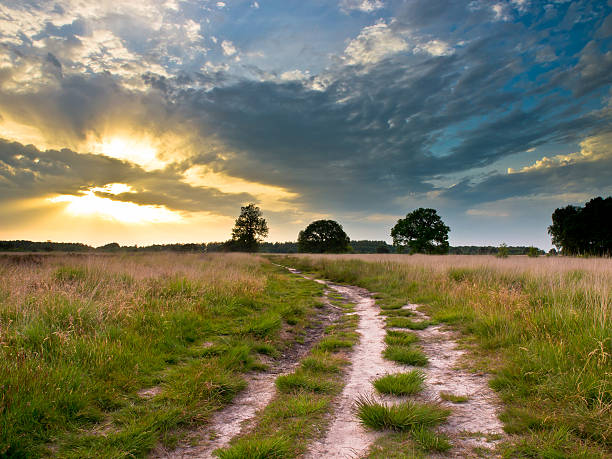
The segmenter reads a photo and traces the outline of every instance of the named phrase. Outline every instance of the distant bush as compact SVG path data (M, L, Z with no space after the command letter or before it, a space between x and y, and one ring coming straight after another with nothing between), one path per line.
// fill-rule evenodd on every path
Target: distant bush
M507 244L504 243L500 244L496 257L497 256L499 258L507 258L509 254L509 252Z
M540 254L540 250L535 247L532 246L528 248L527 252L527 256L530 257L538 257Z

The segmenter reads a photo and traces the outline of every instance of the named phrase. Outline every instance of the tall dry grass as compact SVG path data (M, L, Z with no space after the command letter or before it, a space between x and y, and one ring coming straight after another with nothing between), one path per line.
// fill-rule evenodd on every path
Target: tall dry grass
M0 457L35 457L49 455L61 457L136 457L145 455L160 439L172 443L172 431L178 426L202 421L245 386L240 373L257 367L256 354L261 351L276 355L293 335L288 330L301 330L306 325L308 313L321 288L281 277L260 257L243 254L164 254L70 255L53 254L0 255ZM150 399L138 397L138 390L157 385L159 395Z
M468 335L473 336L488 355L491 369L497 373L492 383L507 403L504 419L507 431L531 437L511 451L526 451L534 455L593 453L598 458L605 451L612 454L612 259L545 257L538 258L516 257L501 259L491 256L359 255L301 255L284 263L318 271L332 280L357 284L377 292L382 304L391 307L410 301L427 305L435 319L456 325ZM541 442L545 432L553 432L561 439L554 454Z

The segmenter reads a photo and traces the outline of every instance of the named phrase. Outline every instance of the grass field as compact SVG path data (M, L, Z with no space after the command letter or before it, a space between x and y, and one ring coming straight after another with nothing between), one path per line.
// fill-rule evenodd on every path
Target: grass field
M505 405L502 417L509 439L502 447L503 453L509 457L610 457L612 448L612 259L541 258L513 257L502 259L488 256L354 255L305 256L292 257L286 263L304 270L314 271L331 280L362 286L377 293L378 304L389 310L407 302L423 304L433 319L458 327L471 345L472 368L493 373L492 387L499 392Z
M161 254L102 256L39 255L5 256L0 260L0 457L142 457L160 442L171 447L180 438L181 429L204 422L213 411L227 403L246 385L241 373L265 369L258 355L273 356L302 338L322 289L318 284L290 276L258 257L243 255L183 255Z
M0 255L0 457L144 457L159 444L171 449L193 428L203 424L247 385L248 372L259 371L305 337L315 317L323 286L289 274L263 257L237 254L188 255L184 254L52 255ZM612 259L592 259L467 256L321 255L284 257L282 263L313 272L332 281L362 286L374 293L389 330L385 338L387 358L414 365L428 365L414 333L426 326L401 306L409 302L421 304L433 323L446 323L462 332L462 344L468 348L467 369L492 373L491 385L500 395L505 406L501 416L508 436L498 447L503 457L611 457L612 449ZM276 379L277 394L254 422L253 431L217 453L222 457L297 457L326 427L355 340L355 318L349 314L329 329L294 370ZM371 428L398 431L379 438L369 457L420 457L423 451L444 451L452 446L431 428L447 416L442 410L429 420L433 408L407 403L396 408L365 399L357 405L359 418ZM416 394L422 389L421 369L378 378L373 384L380 393L405 395ZM442 393L440 397L457 405L467 401L461 394ZM338 308L351 312L351 306L337 302Z

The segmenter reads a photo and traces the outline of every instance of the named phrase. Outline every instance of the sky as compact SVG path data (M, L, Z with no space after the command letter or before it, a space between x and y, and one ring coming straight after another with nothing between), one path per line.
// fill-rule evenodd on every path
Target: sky
M551 248L547 229L555 208L612 194L612 0L575 1L553 0L128 0L0 0L0 238L83 242L94 245L226 241L242 204L257 203L271 227L268 241L296 240L298 232L314 219L336 219L352 239L390 240L390 229L399 219L418 207L434 207L450 229L450 245L533 245Z

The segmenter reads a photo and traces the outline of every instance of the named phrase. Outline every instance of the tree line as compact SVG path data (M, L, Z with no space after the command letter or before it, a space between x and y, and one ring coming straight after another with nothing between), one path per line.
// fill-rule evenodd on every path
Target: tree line
M352 242L339 223L332 220L316 220L299 233L297 242L265 242L269 229L261 210L254 203L240 208L241 212L235 223L230 240L224 242L159 244L144 246L121 246L117 243L111 243L96 248L82 243L35 242L26 240L0 241L0 252L120 252L159 252L163 251L186 252L213 252L234 251L276 253L401 253L452 254L492 254L503 257L510 255L522 255L537 256L545 253L536 247L514 246L463 246L451 247L448 242L449 227L445 225L435 209L425 208L416 209L397 221L396 225L391 229L392 246L385 241L362 240ZM547 228L554 244L564 255L583 255L610 256L612 252L612 197L605 198L597 197L586 203L584 207L572 205L556 209L552 215L552 225ZM551 249L550 254L556 254L556 249Z
M0 241L0 252L110 252L171 252L206 253L225 252L225 242L157 244L144 246L122 246L117 243L112 243L97 247L79 243L38 242L23 240L16 240L12 241ZM358 254L391 253L398 253L393 245L381 240L350 240L348 252ZM259 253L299 253L298 242L264 242L259 243ZM494 246L450 246L448 254L479 255L497 255L499 248ZM526 246L508 246L508 255L526 255L530 248ZM544 255L544 250L539 252Z

